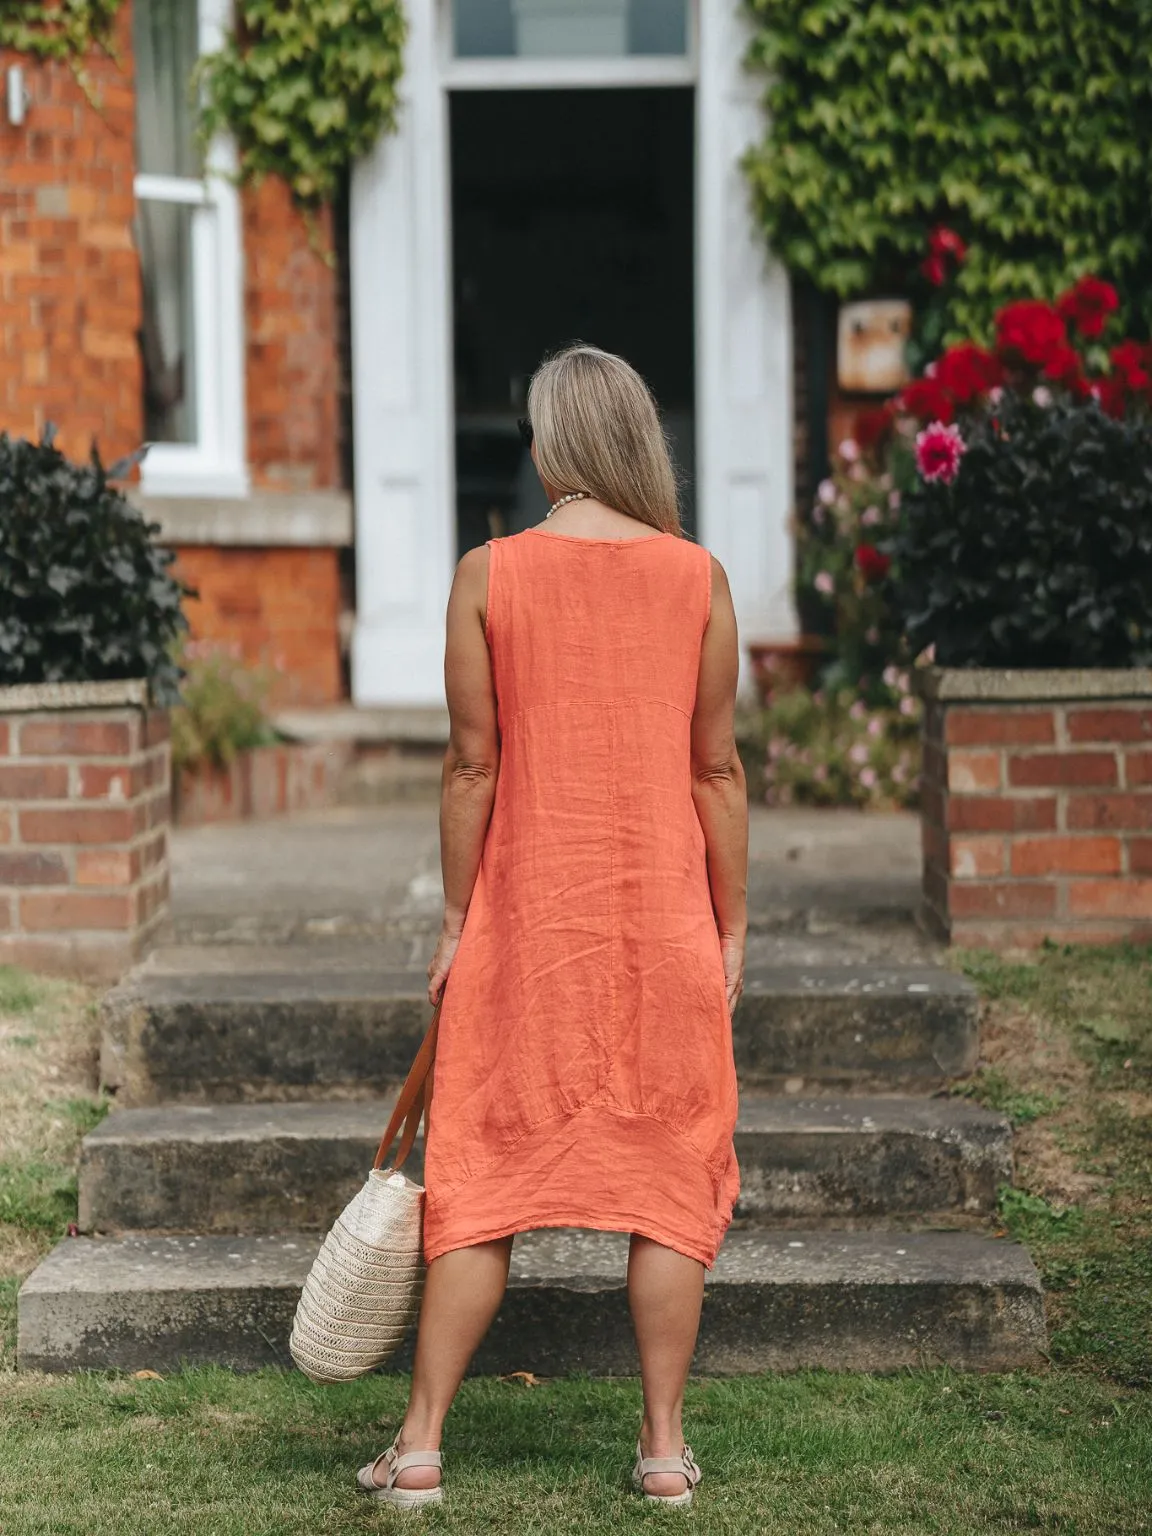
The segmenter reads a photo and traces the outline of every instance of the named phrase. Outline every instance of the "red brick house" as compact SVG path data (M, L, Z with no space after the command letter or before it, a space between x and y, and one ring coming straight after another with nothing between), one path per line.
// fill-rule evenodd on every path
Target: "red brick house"
M0 68L21 67L27 105L20 123L10 84L0 131L0 430L33 437L54 421L64 451L82 457L94 438L106 462L152 439L137 496L180 554L179 571L201 595L188 609L195 634L240 644L248 657L277 666L282 700L321 704L345 692L340 656L341 552L351 543L351 510L340 416L339 268L325 260L283 186L275 180L239 191L221 177L203 179L192 144L191 112L179 111L185 90L174 81L217 30L223 8L140 1L120 11L112 58L97 53L85 63L91 101L69 65L0 55Z
M440 701L443 610L455 561L467 547L538 520L544 509L514 427L533 366L548 349L580 335L631 356L655 385L685 473L688 525L727 564L745 638L794 635L791 594L794 421L793 323L788 279L754 227L738 156L762 130L759 82L742 68L747 36L740 0L410 0L399 128L350 175L347 202L322 224L327 261L279 182L238 190L228 178L234 153L219 141L200 164L186 82L199 54L214 49L231 19L231 0L123 0L112 55L86 61L91 103L69 66L0 54L0 67L22 69L27 111L12 89L0 108L0 429L30 436L55 421L65 451L83 456L94 437L106 461L150 440L137 495L179 553L181 573L201 594L188 610L196 636L238 643L248 659L277 667L281 703L435 704Z

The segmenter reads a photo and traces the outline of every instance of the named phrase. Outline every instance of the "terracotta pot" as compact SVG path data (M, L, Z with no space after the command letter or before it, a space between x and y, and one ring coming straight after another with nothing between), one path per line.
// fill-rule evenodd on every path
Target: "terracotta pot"
M822 637L809 635L792 640L770 640L749 642L747 647L761 703L768 704L774 694L810 685L818 664L826 649L826 642Z

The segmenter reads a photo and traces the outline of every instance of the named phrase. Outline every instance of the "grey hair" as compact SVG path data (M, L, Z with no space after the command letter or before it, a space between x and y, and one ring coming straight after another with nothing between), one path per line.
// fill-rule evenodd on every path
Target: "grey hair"
M639 373L621 357L583 343L575 343L542 362L533 377L527 395L539 474L559 495L584 490L603 503L667 533L681 535L676 479L666 438L652 393Z

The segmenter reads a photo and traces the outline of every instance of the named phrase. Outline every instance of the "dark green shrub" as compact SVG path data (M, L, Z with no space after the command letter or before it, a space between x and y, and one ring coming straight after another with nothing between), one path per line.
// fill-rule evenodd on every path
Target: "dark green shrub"
M1019 391L1005 390L999 401L980 406L962 422L965 447L959 471L952 483L920 481L903 499L901 525L890 546L895 558L895 597L914 653L934 643L937 665L1033 668L1142 666L1152 664L1152 420L1143 410L1117 420L1094 403L1065 398L1038 403Z
M156 701L167 704L175 700L180 671L172 655L174 640L186 626L180 603L186 590L168 572L174 556L152 543L156 530L109 482L130 469L132 460L104 469L94 448L89 464L74 464L54 447L51 427L38 445L0 433L0 685L144 678L151 682Z

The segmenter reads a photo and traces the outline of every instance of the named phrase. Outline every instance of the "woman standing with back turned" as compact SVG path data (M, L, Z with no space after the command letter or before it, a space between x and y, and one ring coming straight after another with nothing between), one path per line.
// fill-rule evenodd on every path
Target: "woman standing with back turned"
M541 365L528 393L533 460L553 506L543 524L472 551L459 562L447 610L446 684L451 724L440 811L445 920L429 973L432 1002L444 991L425 1159L427 1274L409 1408L395 1444L360 1474L361 1486L388 1502L410 1507L439 1500L441 1427L465 1371L502 1301L515 1232L557 1226L631 1232L627 1287L642 1368L644 1407L634 1484L648 1498L686 1506L701 1475L683 1438L681 1406L699 1323L704 1271L714 1263L739 1187L732 1142L737 1105L730 1016L742 989L746 927L747 801L732 725L739 650L730 590L719 562L680 534L674 479L654 402L640 376L620 358L578 344Z

